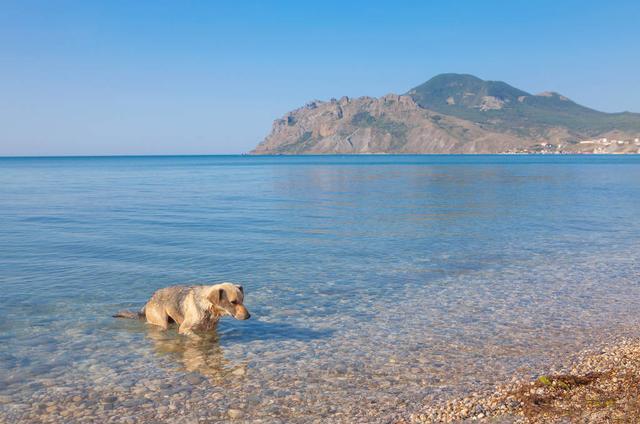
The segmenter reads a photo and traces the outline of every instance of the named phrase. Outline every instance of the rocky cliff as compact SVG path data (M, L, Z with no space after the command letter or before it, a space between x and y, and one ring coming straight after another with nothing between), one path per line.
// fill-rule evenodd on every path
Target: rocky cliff
M447 153L635 153L640 152L640 115L631 113L609 114L583 107L556 93L530 94L501 82L484 81L469 75L445 74L434 78L402 95L391 94L378 98L367 97L311 102L275 121L271 132L252 154L304 154Z

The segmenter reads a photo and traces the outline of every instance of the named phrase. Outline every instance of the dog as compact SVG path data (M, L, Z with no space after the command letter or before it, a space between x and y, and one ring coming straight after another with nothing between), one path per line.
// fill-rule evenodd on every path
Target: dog
M242 286L227 282L206 286L173 286L157 290L139 312L123 311L117 313L112 317L121 318L146 319L147 323L159 326L165 331L171 321L179 325L179 334L195 336L195 331L205 331L213 329L222 316L231 316L239 320L245 320L250 318L250 313L243 304L244 298L244 291Z

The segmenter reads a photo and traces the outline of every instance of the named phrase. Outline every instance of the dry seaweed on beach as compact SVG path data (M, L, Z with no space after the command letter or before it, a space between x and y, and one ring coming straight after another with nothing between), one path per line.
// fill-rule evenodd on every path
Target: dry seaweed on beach
M541 375L533 381L519 381L496 388L493 393L482 395L476 394L460 399L454 399L440 405L431 406L411 415L407 422L415 423L450 422L468 422L473 421L499 423L513 422L518 423L559 423L570 422L593 423L632 423L640 421L640 340L624 339L595 352L591 351L581 353L573 363L558 373Z

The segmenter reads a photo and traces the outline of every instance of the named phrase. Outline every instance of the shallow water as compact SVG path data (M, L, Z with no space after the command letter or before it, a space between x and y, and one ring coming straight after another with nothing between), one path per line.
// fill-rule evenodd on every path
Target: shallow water
M167 157L0 159L0 380L0 421L215 422L227 419L229 408L241 410L241 422L383 422L428 402L488 387L514 374L523 375L614 334L637 334L640 299L640 156L409 156L261 157ZM196 341L177 335L175 329L163 333L140 322L110 318L117 309L138 309L155 289L178 283L204 283L226 280L242 282L252 319L244 322L222 319L216 333Z

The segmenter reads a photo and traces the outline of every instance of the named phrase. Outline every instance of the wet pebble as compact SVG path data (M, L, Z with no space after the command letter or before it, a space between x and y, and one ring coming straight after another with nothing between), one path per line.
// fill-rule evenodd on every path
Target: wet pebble
M348 372L348 368L346 366L342 365L339 365L334 368L334 372L337 374L345 374Z
M119 399L115 396L108 396L101 399L100 400L101 403L110 404L111 404L117 401Z
M122 406L128 408L134 408L139 406L144 403L144 400L139 398L135 398L133 399L129 399L122 402Z
M244 376L246 373L246 369L243 367L241 367L236 369L230 374L237 376Z
M140 395L146 393L148 390L144 387L136 387L130 392L135 395Z
M188 383L193 385L197 385L203 382L205 378L198 374L194 373L191 374L188 374L185 379Z
M243 417L244 415L243 411L238 409L229 409L227 412L228 416L232 419L238 419Z

